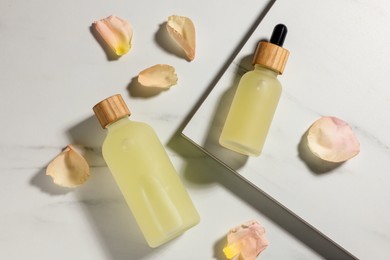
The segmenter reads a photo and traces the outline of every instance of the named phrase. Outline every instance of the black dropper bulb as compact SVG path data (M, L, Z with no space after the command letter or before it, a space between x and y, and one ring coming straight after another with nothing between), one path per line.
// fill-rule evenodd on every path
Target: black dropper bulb
M282 24L279 24L275 26L273 32L271 36L270 43L277 45L281 47L283 46L284 41L287 34L287 28L286 26Z

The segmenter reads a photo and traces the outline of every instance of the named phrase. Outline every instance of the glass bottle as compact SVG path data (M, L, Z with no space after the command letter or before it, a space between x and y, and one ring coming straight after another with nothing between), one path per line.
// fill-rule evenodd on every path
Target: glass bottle
M282 48L287 31L287 27L282 24L278 24L274 29L271 37L270 42L262 41L259 43L253 60L254 70L248 72L241 78L234 97L220 137L219 142L222 146L239 153L250 156L256 156L260 155L264 144L281 94L282 88L277 76L282 74L289 54L288 50Z
M163 146L152 128L144 123L129 120L130 112L120 95L114 95L98 103L93 109L102 127L109 130L102 147L103 156L139 226L149 246L156 247L179 235L199 222L199 216L187 192L175 170Z

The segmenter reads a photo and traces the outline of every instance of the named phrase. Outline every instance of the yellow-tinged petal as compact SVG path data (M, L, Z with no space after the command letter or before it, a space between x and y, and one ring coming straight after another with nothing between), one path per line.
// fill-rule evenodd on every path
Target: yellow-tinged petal
M108 17L98 21L94 22L93 25L96 30L109 47L114 51L116 55L121 56L127 53L131 48L131 43L133 34L133 30L131 25L125 20L115 15L112 15Z
M226 258L231 259L239 254L241 250L240 246L236 243L229 245L223 248L223 251L226 257Z
M251 220L229 230L227 237L227 244L224 248L223 251L225 255L228 259L255 260L258 255L269 245L268 241L265 237L265 230L263 226L258 222L254 220Z

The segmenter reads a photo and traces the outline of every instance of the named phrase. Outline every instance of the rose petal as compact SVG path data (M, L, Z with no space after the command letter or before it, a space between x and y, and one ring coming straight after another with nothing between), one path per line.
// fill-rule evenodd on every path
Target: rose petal
M338 118L330 116L319 118L316 122L315 121L309 129L307 137L309 150L315 155L323 160L336 163L345 161L357 155L360 150L360 144L351 127L344 121Z
M175 41L184 51L188 59L191 61L195 58L196 38L195 28L193 22L188 17L173 15L168 17L167 28L169 34Z
M227 236L227 240L228 242L223 251L225 255L228 259L233 259L231 258L246 260L253 260L267 247L269 243L265 237L265 229L258 221L253 220L245 223L230 230Z
M88 164L82 155L73 148L75 147L68 145L48 166L46 170L46 174L52 177L54 183L60 186L65 187L71 188L76 187L84 183L88 179L90 175L89 168Z
M131 43L133 34L133 30L131 25L125 20L121 18L114 15L112 15L104 19L94 22L93 25L96 30L107 44L115 53L116 55L121 56L127 53L131 48Z
M142 85L147 87L168 88L176 84L178 80L177 76L175 72L175 68L169 65L165 64L158 64L144 70L139 73L138 78L138 82Z

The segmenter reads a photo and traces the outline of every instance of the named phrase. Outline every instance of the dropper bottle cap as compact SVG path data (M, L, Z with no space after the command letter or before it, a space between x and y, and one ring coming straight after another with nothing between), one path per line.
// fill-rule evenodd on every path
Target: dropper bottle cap
M93 107L93 110L99 122L103 128L107 128L108 125L122 118L130 116L131 114L122 97L119 93L103 100L97 104Z
M284 24L279 24L275 26L271 37L270 42L262 41L258 44L253 61L253 65L258 64L273 70L281 74L283 73L289 54L289 50L282 48L287 32L287 28Z

